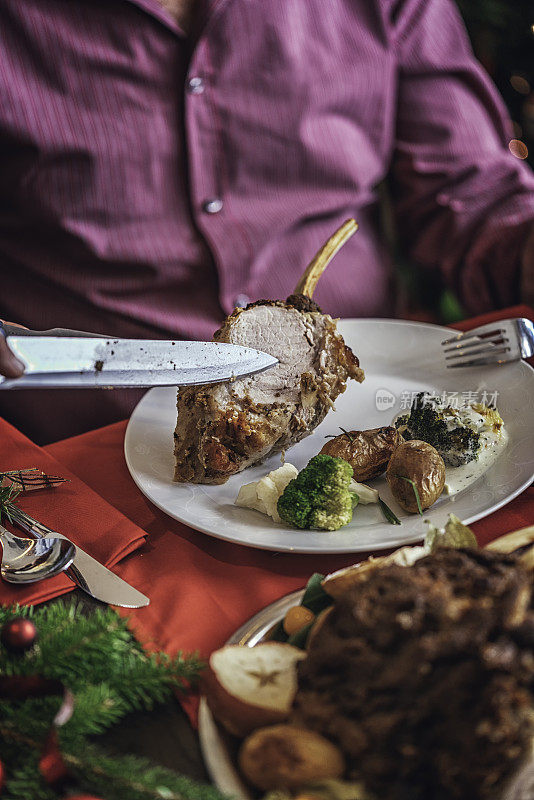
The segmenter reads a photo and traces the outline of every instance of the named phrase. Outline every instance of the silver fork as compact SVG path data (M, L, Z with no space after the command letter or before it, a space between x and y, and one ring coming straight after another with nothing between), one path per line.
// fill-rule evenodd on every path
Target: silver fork
M534 323L527 318L516 318L488 324L475 329L449 338L442 342L447 368L453 368L500 364L531 357L534 353Z

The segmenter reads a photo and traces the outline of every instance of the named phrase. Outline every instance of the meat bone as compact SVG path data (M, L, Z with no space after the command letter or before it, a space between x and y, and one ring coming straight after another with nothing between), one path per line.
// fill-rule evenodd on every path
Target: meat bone
M322 274L330 262L339 250L358 229L358 225L354 219L350 218L343 223L327 241L316 254L306 269L299 281L295 289L294 294L299 294L311 298L318 282Z

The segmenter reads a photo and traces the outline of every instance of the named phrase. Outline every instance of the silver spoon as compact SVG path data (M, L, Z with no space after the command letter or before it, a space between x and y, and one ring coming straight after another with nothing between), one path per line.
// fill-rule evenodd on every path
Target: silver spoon
M36 582L42 579L54 576L68 568L71 564L75 555L75 546L66 540L58 538L49 538L35 539L18 537L0 525L0 542L2 546L2 556L0 568L0 575L5 581L15 584L24 584Z

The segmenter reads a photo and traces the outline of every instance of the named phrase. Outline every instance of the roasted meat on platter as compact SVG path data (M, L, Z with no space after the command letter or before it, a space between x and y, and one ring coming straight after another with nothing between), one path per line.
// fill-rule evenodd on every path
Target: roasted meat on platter
M364 572L350 583L311 634L306 659L298 663L298 688L290 723L314 730L336 744L346 759L348 780L362 781L372 797L399 800L509 800L503 789L525 762L528 769L534 733L533 580L531 563L521 557L485 550L440 548L433 554L422 558L409 568L390 564ZM519 796L531 798L532 792Z
M232 475L301 440L321 422L339 394L345 390L347 379L363 380L364 375L355 356L337 331L335 320L321 311L311 297L319 276L339 248L356 231L357 225L351 219L341 227L319 252L308 267L295 291L285 302L262 300L234 310L214 336L216 341L249 346L273 355L281 362L267 371L231 383L179 389L177 402L178 418L175 434L175 481L207 484L223 483Z

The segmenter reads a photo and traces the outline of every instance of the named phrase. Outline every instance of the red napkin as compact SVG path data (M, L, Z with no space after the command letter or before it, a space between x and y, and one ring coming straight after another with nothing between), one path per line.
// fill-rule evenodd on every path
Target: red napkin
M106 566L113 566L143 543L146 533L121 514L65 467L6 422L0 419L0 472L18 468L36 467L49 474L58 475L69 478L70 482L53 489L20 494L16 501L21 508L40 521L65 535ZM63 574L37 583L24 586L16 586L0 580L0 602L4 605L15 603L28 604L43 602L76 588L74 583ZM1 523L23 537L25 535L10 525L4 516Z
M145 499L131 479L123 458L124 422L48 446L46 450L67 465L101 495L148 533L147 543L135 554L116 567L119 574L152 599L148 607L129 613L131 627L140 640L173 654L178 650L198 650L205 656L224 642L235 630L260 609L287 593L303 586L313 572L327 573L365 557L365 554L324 555L314 556L257 550L211 538L171 519ZM530 488L508 505L472 526L480 542L484 544L502 534L534 523L534 489ZM473 319L462 325L472 328L484 322L512 316L527 316L534 320L534 312L525 306L492 314L488 320Z

